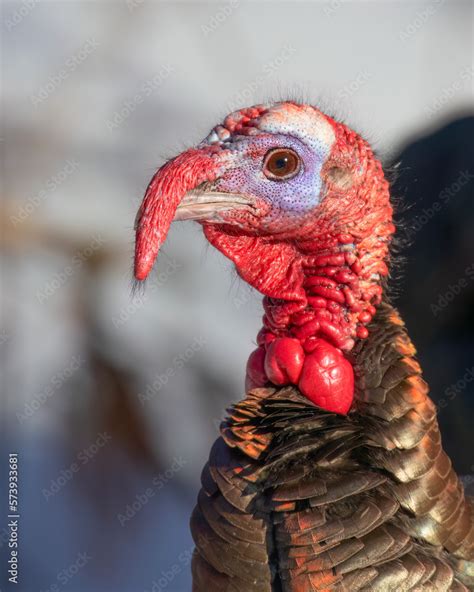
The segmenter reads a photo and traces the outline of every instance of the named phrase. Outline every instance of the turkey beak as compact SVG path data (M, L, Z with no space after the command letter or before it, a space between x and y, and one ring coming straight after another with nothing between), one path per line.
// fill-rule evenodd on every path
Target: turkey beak
M214 146L203 147L190 149L169 161L155 173L146 191L143 201L137 214L135 227L136 233L134 271L136 280L145 280L150 272L161 246L165 240L172 221L176 215L178 219L186 219L193 218L193 210L192 199L188 193L204 183L214 181L219 175L223 168L222 149ZM203 219L199 216L203 213L202 199L198 208L201 213L194 213L194 219ZM178 208L183 200L184 206L177 215Z
M238 209L244 209L251 210L254 206L253 202L248 198L240 194L217 192L219 191L206 191L206 189L197 188L188 192L178 206L174 219L175 221L186 220L193 220L211 223L221 222L225 221L223 217L226 213L232 212Z

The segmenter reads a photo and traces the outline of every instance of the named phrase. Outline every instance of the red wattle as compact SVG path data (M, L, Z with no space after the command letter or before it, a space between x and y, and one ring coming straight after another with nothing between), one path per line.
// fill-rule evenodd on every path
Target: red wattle
M351 406L354 394L354 374L352 366L340 351L324 340L319 340L312 352L307 354L304 363L298 385L302 393L315 404L331 412L346 414Z
M247 362L246 377L246 387L247 389L249 384L251 388L261 387L265 385L268 379L264 369L264 364L266 352L264 347L259 347L251 353Z
M257 344L260 345L266 346L270 344L277 337L271 333L266 330L267 329L262 328L257 335Z
M273 340L267 347L264 368L269 380L275 384L280 385L291 384L297 384L304 362L304 351L299 341L293 338L284 337Z

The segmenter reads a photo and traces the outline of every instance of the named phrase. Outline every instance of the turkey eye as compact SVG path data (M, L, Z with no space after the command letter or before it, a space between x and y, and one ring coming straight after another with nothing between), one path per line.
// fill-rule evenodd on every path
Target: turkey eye
M271 149L265 156L263 167L263 171L266 177L273 180L286 180L292 178L299 172L301 165L300 158L296 152L288 148L280 149Z

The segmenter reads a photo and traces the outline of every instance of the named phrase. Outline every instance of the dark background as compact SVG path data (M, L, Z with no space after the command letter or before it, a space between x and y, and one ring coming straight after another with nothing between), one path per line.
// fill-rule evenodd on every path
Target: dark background
M228 262L207 246L197 224L174 225L145 295L131 295L133 220L148 180L164 159L201 140L228 111L268 99L297 95L335 114L364 134L391 168L400 161L393 192L397 200L403 259L394 259L391 294L402 311L439 406L444 439L458 471L472 479L473 301L473 83L473 6L471 2L339 2L266 2L64 1L25 0L2 4L2 207L1 211L2 293L0 340L2 366L0 467L5 472L8 451L20 455L20 585L9 585L6 581L5 498L0 497L0 588L25 592L182 592L190 589L189 560L192 544L187 524L199 486L199 475L227 405L242 396L245 363L260 325L260 296L238 281Z

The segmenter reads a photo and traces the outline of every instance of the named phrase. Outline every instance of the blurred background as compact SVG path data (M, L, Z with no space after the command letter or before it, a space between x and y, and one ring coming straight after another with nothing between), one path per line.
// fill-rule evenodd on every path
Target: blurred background
M148 180L164 159L201 140L229 111L273 98L300 97L340 117L374 143L387 166L397 164L393 192L398 204L401 258L394 260L393 298L404 315L439 408L445 443L457 469L468 478L474 472L472 450L474 363L473 323L474 295L473 3L466 1L386 1L168 2L155 0L71 1L26 0L2 3L2 205L0 210L2 295L0 336L1 358L1 471L6 471L7 452L20 453L20 584L6 583L6 480L2 478L0 521L1 589L31 592L182 592L190 590L191 538L187 526L199 485L199 476L227 405L242 396L245 364L261 322L260 297L240 282L226 260L207 246L197 224L175 224L145 293L131 294L133 220Z

